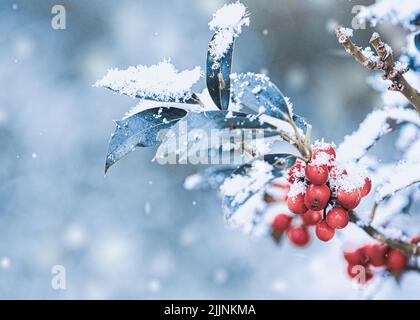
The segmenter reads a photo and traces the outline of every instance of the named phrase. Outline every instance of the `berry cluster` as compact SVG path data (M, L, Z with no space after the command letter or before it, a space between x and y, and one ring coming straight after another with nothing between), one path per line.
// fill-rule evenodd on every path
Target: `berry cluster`
M399 274L407 269L408 263L408 256L399 250L390 247L380 243L375 243L373 244L368 244L351 251L344 251L344 257L347 262L347 272L350 277L354 278L360 274L360 268L355 268L355 266L362 266L364 269L364 278L362 284L366 283L373 278L372 268L384 268L393 274ZM414 243L418 243L420 239L419 237L414 237L411 242Z
M322 142L318 142L312 146L312 159L307 163L301 160L297 160L293 166L289 169L288 176L288 180L291 184L287 199L287 205L290 211L301 216L303 221L309 221L309 225L316 225L316 234L319 239L323 241L328 241L333 238L336 229L341 229L347 226L349 220L348 211L357 207L363 197L369 193L371 188L371 182L369 178L357 172L351 173L336 162L336 154L333 146ZM303 225L298 228L300 234L303 234Z

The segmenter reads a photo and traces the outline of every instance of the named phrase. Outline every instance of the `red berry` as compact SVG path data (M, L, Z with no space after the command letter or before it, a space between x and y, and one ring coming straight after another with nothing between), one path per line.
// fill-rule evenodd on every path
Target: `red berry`
M345 251L344 253L344 257L349 264L356 265L365 265L367 262L367 257L365 256L363 248L359 248L353 251Z
M320 222L322 219L322 211L317 211L309 210L302 214L301 216L303 223L308 226L313 226Z
M316 234L319 239L323 241L328 241L332 239L335 233L335 230L328 226L328 224L324 221L320 221L316 226Z
M349 222L349 218L348 214L346 210L340 207L335 207L328 212L326 219L327 224L332 228L337 229L341 229L347 226L348 222Z
M349 263L347 267L347 273L352 279L358 277L357 280L361 283L359 284L364 284L366 283L373 278L373 275L370 269L362 265L354 265Z
M319 186L315 185L311 185L307 188L306 193L304 199L304 203L307 208L316 211L323 210L326 206L329 200L331 194L330 190L326 184Z
M358 189L354 189L349 191L341 188L339 188L337 192L337 200L341 206L345 208L346 209L353 209L357 207L360 202L361 198L360 190Z
M291 242L297 246L302 247L308 244L310 240L310 235L307 229L303 226L291 226L288 230L287 234L290 241Z
M416 244L420 243L420 236L414 236L413 238L412 236L411 242L412 244Z
M371 185L371 180L367 177L366 176L364 184L361 190L361 197L365 197L370 192L372 184Z
M302 193L298 194L298 195L290 197L287 198L287 204L290 211L297 214L301 214L306 212L308 210L307 209L304 203L304 194Z
M305 169L305 175L308 180L315 185L321 185L326 183L328 179L329 172L327 166L325 165L316 165L308 164Z
M402 252L396 249L390 249L386 257L386 265L388 269L389 270L393 272L400 272L404 270L407 266L407 261L408 259L406 255Z
M298 159L295 162L292 166L288 171L288 180L292 185L295 181L297 177L298 178L302 175L303 177L304 168L306 165L306 163Z
M281 213L281 214L276 215L272 223L272 230L280 233L286 231L289 227L291 223L292 219L293 218L285 214Z
M386 262L386 255L388 251L388 247L382 244L373 244L369 245L366 245L363 249L364 254L365 254L368 259L370 264L376 267L384 266Z

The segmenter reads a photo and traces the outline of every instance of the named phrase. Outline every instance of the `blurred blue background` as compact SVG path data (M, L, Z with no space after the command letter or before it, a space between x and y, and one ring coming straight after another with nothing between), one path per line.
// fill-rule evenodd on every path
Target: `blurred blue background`
M119 118L135 104L135 100L91 87L111 67L125 68L131 65L156 63L166 56L180 69L204 66L207 46L211 34L207 26L213 12L225 3L219 0L200 1L186 0L167 1L31 0L1 0L0 8L0 298L94 299L98 298L129 299L188 298L323 299L355 298L362 297L346 277L340 240L325 244L314 241L308 249L296 249L285 243L278 247L269 239L255 239L224 228L220 202L215 192L189 192L183 189L184 178L199 169L193 166L162 166L151 161L155 149L138 150L116 165L105 178L103 173L106 147L114 126L111 120ZM294 103L296 112L310 120L314 127L314 137L340 142L345 134L350 133L371 109L381 103L380 98L364 81L368 73L343 53L332 31L337 22L350 26L354 4L369 4L373 1L323 0L264 0L244 1L251 13L251 24L238 39L234 60L234 72L265 72ZM389 281L374 295L378 298L419 298L417 276L407 276L399 289ZM54 290L51 285L51 267L62 264L66 270L66 290ZM65 30L53 30L51 8L57 4L64 5L67 15ZM382 31L397 48L402 45L399 29L382 26ZM356 40L368 43L369 30L357 32Z

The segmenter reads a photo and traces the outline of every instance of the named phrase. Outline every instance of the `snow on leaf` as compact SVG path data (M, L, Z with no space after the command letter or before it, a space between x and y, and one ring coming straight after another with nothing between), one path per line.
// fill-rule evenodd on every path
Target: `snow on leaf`
M184 188L188 190L204 190L215 189L219 187L227 177L229 177L232 173L238 166L232 165L218 165L220 166L211 167L202 172L191 175L186 178L184 184Z
M292 105L288 98L284 96L280 90L272 83L268 77L262 74L257 74L249 72L242 74L231 74L232 84L232 100L234 104L239 105L244 109L279 119L288 122L291 116L299 129L305 131L307 125L304 119L293 113Z
M222 110L227 110L230 102L230 78L234 41L240 34L243 26L248 26L250 21L245 6L239 2L226 5L216 12L209 24L210 30L216 31L209 44L207 55L206 71L207 75L206 77L207 87L211 97L216 105Z
M296 157L289 154L271 154L255 160L250 163L241 166L221 185L220 189L223 196L223 207L227 224L238 209L243 205L253 196L260 192L275 178L284 174L287 169L291 167L296 160Z
M246 8L243 4L238 1L236 3L228 4L217 10L209 24L209 29L216 32L209 46L209 53L215 63L216 63L222 59L233 43L234 38L240 35L243 26L248 26L250 22ZM218 68L217 66L213 66L214 70Z
M394 129L396 125L407 123L412 123L420 127L420 118L414 110L399 108L388 108L390 109L376 110L370 113L360 125L358 129L350 135L346 136L343 141L339 146L337 150L337 158L340 162L344 163L348 162L359 161L366 153L380 138Z
M408 187L412 185L420 182L420 159L416 159L416 161L403 161L397 164L392 170L392 174L388 175L384 183L377 188L375 198L376 202L379 202L391 196L395 193Z
M116 121L116 130L112 135L108 147L105 168L105 173L114 164L123 157L132 151L137 147L146 147L155 145L159 143L157 136L160 130L169 128L182 118L188 113L185 110L176 108L167 108L159 107L145 110L122 120Z
M150 66L139 65L135 67L130 67L126 70L112 69L100 80L95 83L94 86L107 88L121 94L142 99L149 99L159 101L167 101L184 102L189 101L192 97L191 87L200 79L202 73L200 67L196 67L191 70L186 70L179 72L167 59L157 64Z

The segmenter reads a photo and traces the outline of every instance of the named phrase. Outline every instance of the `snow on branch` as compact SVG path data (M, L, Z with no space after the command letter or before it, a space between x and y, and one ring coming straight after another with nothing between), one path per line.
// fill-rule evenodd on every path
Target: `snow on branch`
M372 70L383 70L384 73L382 79L391 83L387 89L391 91L400 92L420 114L420 94L415 86L406 79L404 75L409 69L404 63L394 61L392 48L387 44L382 41L380 35L376 32L373 33L370 40L370 44L376 53L376 56L371 49L362 49L354 44L351 40L352 32L347 29L339 26L336 30L336 35L339 43L343 45L344 49L358 62L365 67Z
M150 99L160 101L168 101L180 102L188 100L192 97L191 87L200 79L202 72L200 67L196 67L191 70L187 70L179 72L167 59L161 62L151 66L138 65L137 67L130 67L126 70L112 69L100 80L93 85L99 87L104 87L112 90L118 93L133 97L144 99Z
M404 161L396 165L392 170L392 174L388 176L386 182L379 186L376 192L375 198L376 202L379 202L386 198L390 197L395 193L408 187L416 183L420 182L420 159L416 159L416 161Z
M398 124L408 122L420 127L420 116L413 110L398 108L386 109L376 110L370 113L360 125L357 131L345 137L343 142L339 146L337 150L337 157L340 162L351 162L360 160L373 145L383 136L393 130L394 124Z
M411 0L401 0L397 1L393 0L377 0L376 3L369 6L363 7L357 16L358 21L362 23L362 22L369 21L373 27L380 23L385 22L389 22L396 25L400 24L408 28L420 10L420 2Z
M210 48L209 52L215 61L220 61L223 57L234 40L234 38L239 36L241 34L243 26L249 26L250 21L246 7L238 1L237 2L225 5L221 9L217 10L209 24L208 23L210 30L215 31L214 39L210 43Z

